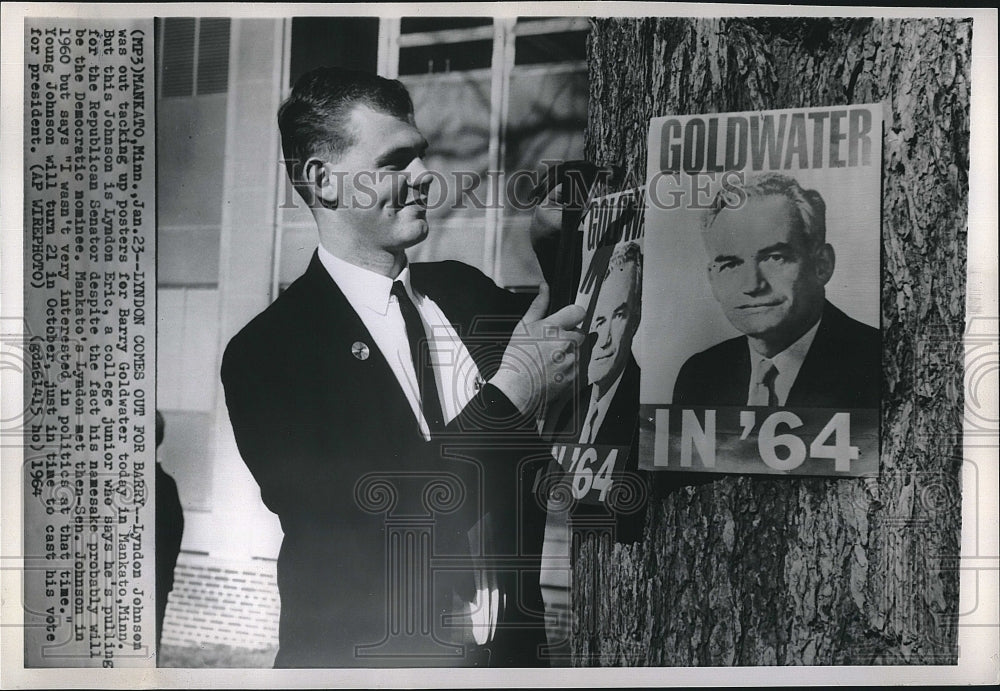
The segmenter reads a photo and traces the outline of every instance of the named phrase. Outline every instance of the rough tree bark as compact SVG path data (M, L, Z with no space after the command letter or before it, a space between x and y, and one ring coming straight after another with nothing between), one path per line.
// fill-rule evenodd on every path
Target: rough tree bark
M581 665L948 664L957 662L957 632L964 302L966 266L971 20L777 19L596 19L589 38L590 104L586 149L592 161L622 164L632 182L644 180L648 119L661 115L882 102L885 121L882 204L882 279L883 387L880 477L876 479L803 479L721 476L709 483L652 495L647 505L642 542L622 545L585 535L578 545L573 577L573 663Z

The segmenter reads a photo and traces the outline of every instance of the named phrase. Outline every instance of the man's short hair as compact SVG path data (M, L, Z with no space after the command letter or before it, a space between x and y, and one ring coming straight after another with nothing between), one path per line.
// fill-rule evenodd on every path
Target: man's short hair
M363 105L377 111L406 120L413 112L413 103L405 86L400 82L361 71L328 67L321 67L308 72L298 79L289 96L278 109L278 122L287 172L293 183L301 182L302 167L311 156L334 158L344 153L355 143L355 134L349 126L350 114L355 106Z
M641 315L642 262L642 254L640 246L634 240L626 243L617 245L614 249L610 258L608 268L605 274L605 279L611 275L612 271L619 270L625 270L628 265L632 264L635 268L629 294L630 320L633 324L637 324ZM635 317L630 316L634 313Z
M810 249L814 249L826 243L826 206L819 191L803 189L794 178L780 173L766 172L750 178L741 184L737 183L729 183L727 187L723 187L715 197L703 220L703 226L705 230L709 229L720 212L727 208L736 208L751 198L758 198L772 196L783 196L791 202L798 222L798 228L803 234ZM730 203L735 199L736 203Z

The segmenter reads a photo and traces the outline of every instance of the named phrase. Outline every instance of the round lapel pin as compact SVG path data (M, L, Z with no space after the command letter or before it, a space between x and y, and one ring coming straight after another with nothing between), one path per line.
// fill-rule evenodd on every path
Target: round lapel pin
M370 350L368 345L362 342L358 341L352 344L351 351L354 357L360 361L364 361L368 359L370 355Z

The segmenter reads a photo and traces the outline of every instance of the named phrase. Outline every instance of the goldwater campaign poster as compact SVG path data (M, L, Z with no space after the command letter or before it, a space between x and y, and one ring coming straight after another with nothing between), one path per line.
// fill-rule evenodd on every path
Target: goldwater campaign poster
M881 345L879 333L881 108L878 104L655 118L650 122L647 176L647 264L658 268L644 273L642 350L656 353L656 362L644 366L641 383L640 468L669 471L869 477L878 473Z
M641 324L641 296L643 269L644 220L644 188L638 188L601 196L592 200L579 226L582 269L574 303L587 311L581 329L591 337L580 361L581 383L576 397L554 415L553 456L568 481L573 499L586 503L615 503L614 483L624 481L621 471L626 467L635 437L640 377L640 359L637 355L638 335ZM619 495L633 496L633 492L627 491Z

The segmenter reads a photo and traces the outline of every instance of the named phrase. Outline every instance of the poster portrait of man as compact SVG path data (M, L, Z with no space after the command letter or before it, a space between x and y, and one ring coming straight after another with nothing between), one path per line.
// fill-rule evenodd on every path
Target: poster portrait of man
M640 399L640 467L720 473L870 475L878 473L878 422L882 383L879 287L879 132L882 118L878 107L861 105L835 111L817 108L654 118L650 127L646 254L658 269L645 272L641 353L657 353L643 370Z
M673 398L674 404L791 406L845 408L877 408L879 400L879 369L880 347L878 330L851 318L826 298L826 286L836 270L836 249L826 238L826 205L819 191L803 189L793 177L779 173L766 173L750 179L736 198L743 203L737 207L726 205L727 194L718 193L704 218L703 239L708 256L707 273L712 293L731 325L742 334L717 344L688 358L678 375Z
M636 241L617 245L610 258L608 269L600 286L589 331L593 340L587 371L589 402L579 440L583 444L628 444L633 433L638 400L639 368L631 349L641 317L642 253Z

